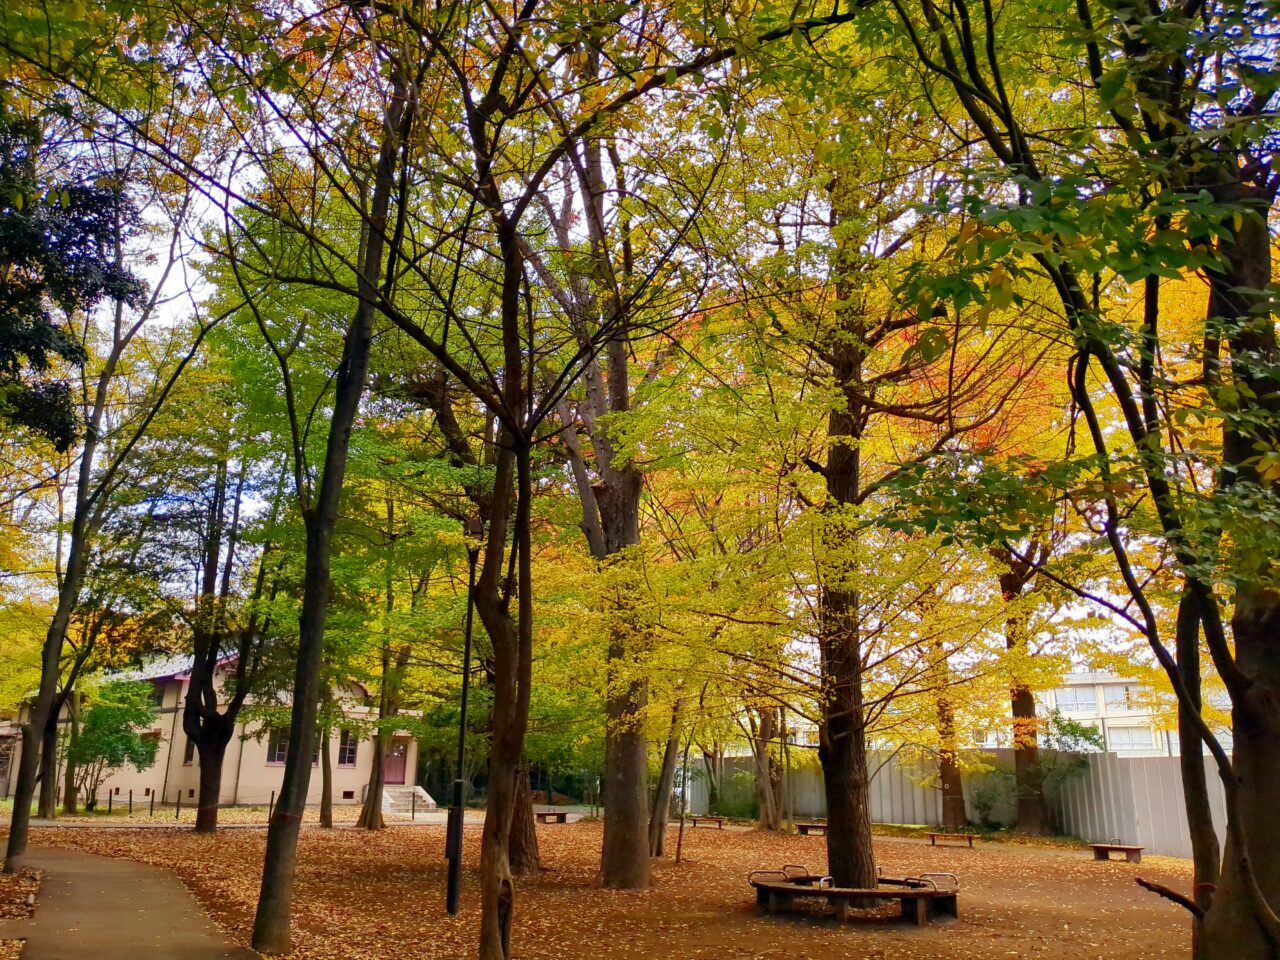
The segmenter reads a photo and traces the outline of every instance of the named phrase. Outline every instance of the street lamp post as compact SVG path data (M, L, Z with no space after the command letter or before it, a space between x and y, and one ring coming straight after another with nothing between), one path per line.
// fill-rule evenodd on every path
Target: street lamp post
M464 638L464 655L456 768L447 826L446 852L448 867L446 910L449 915L456 915L459 908L460 878L462 855L464 797L464 773L466 742L468 698L471 663L475 581L480 539L483 535L483 520L471 517L466 524L466 532L469 538L475 538L467 547L469 569Z

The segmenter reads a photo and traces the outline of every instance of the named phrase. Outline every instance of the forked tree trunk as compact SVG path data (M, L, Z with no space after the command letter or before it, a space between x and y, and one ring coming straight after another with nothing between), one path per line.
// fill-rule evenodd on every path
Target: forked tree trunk
M511 872L516 875L524 875L537 872L541 866L534 816L529 766L526 760L520 766L516 774L511 827L509 836L508 853Z
M206 726L204 736L196 742L199 769L198 796L195 826L195 833L210 834L217 831L220 804L222 776L226 751L230 738L230 731L220 726L211 729Z
M680 754L679 736L680 730L680 717L683 706L683 698L677 698L672 710L672 717L650 815L649 826L649 836L650 856L657 858L663 857L665 853L665 839L671 804L676 768Z

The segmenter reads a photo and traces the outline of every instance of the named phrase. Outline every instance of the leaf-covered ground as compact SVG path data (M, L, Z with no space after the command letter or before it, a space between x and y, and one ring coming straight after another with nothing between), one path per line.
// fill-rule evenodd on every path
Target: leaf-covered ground
M1092 862L1087 851L1000 845L936 848L912 839L877 839L877 859L890 874L950 870L961 876L960 922L917 930L886 921L838 923L818 916L759 916L745 875L752 869L799 862L820 871L825 863L823 839L704 829L686 831L684 864L656 863L654 888L646 892L605 891L594 886L602 830L596 821L538 827L546 871L518 883L513 953L524 960L607 958L618 960L686 960L696 958L911 960L1039 958L1130 960L1185 957L1190 936L1185 911L1136 887L1137 874L1182 890L1190 886L1190 867L1186 861L1152 857L1141 865ZM473 953L478 915L475 866L478 856L478 828L469 833L462 913L455 919L444 915L443 828L419 825L380 832L305 830L301 841L295 905L295 960L446 960L457 960ZM33 842L122 856L174 868L231 938L247 945L265 838L261 831L230 831L212 838L183 831L45 830L33 832Z
M38 893L41 875L39 871L31 869L24 869L14 875L0 873L0 920L20 919L29 916L32 910L29 900ZM12 940L0 939L0 960L15 960L21 955L22 940Z

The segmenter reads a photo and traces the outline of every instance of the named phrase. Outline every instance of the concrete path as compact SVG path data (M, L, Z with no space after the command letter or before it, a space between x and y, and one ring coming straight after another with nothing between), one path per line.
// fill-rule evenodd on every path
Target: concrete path
M257 953L229 945L173 872L129 861L64 850L32 847L21 863L45 871L33 918L0 923L0 939L26 938L23 960L250 960L258 958Z

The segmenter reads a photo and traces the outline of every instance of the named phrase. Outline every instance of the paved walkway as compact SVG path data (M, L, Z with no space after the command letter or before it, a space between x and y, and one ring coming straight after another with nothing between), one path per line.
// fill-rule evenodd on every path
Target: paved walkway
M0 923L0 939L26 938L23 960L250 960L258 958L256 953L229 945L173 872L153 866L65 850L31 847L21 863L45 871L33 918Z

